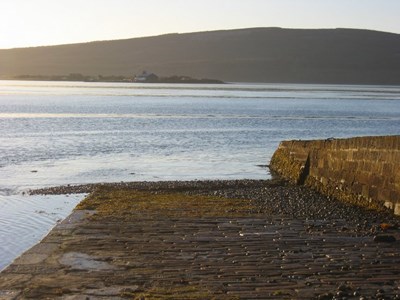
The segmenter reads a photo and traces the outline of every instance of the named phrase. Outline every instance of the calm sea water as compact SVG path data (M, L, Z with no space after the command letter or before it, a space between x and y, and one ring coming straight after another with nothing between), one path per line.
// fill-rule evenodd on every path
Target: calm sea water
M279 84L176 85L158 84L51 82L0 81L0 206L12 201L14 211L27 206L26 201L15 201L25 189L57 185L96 182L250 178L257 179L269 178L268 170L262 166L267 164L280 141L290 139L317 139L359 136L400 134L400 86L293 85ZM1 236L5 229L0 229L0 237L2 244L9 242ZM3 209L0 213L0 223L4 216ZM26 221L16 218L16 223Z

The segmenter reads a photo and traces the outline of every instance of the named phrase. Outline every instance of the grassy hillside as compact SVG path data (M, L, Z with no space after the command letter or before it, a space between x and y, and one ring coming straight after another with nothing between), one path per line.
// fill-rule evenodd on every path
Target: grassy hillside
M334 83L387 84L400 84L400 35L366 30L343 29L311 30L268 28L245 29L182 34L173 34L151 37L55 46L0 50L0 76L8 76L28 74L33 75L65 75L71 73L81 73L87 75L134 75L146 70L162 76L185 75L197 78L215 78L227 81L260 82Z

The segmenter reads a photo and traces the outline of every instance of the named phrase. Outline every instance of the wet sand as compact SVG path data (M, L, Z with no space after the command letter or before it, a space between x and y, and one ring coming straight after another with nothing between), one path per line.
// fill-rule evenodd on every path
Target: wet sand
M235 180L235 181L145 182L60 187L37 191L31 193L91 193L64 222L60 224L39 244L27 252L0 274L0 299L242 299L395 299L400 298L400 232L398 225L400 219L386 212L375 212L341 203L302 187L289 185L283 181Z

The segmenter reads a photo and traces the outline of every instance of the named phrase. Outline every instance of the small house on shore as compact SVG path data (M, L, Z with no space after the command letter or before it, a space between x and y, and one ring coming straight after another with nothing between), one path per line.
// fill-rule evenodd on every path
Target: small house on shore
M156 74L152 73L149 73L145 71L143 71L142 74L138 75L135 75L134 80L132 81L137 82L144 82L146 83L157 82L159 78Z

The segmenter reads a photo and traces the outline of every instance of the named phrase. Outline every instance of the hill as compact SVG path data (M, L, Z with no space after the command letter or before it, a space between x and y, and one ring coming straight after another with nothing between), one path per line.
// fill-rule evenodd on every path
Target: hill
M243 29L179 34L172 34L150 37L42 47L7 49L0 50L0 76L7 77L18 75L64 75L72 73L79 73L87 75L134 75L146 70L162 76L183 75L198 78L214 78L226 81L246 82L334 83L357 84L400 84L400 34L352 29L315 29L250 28Z

